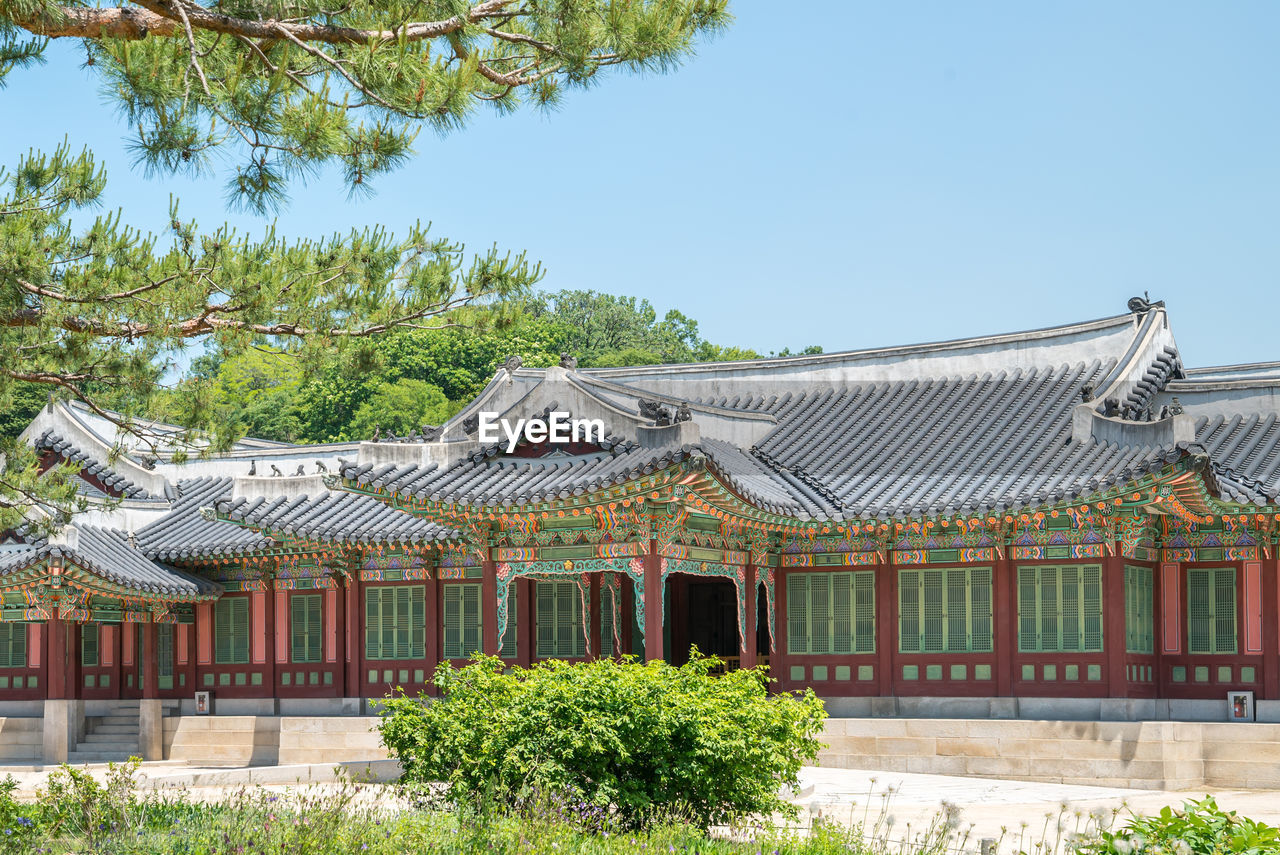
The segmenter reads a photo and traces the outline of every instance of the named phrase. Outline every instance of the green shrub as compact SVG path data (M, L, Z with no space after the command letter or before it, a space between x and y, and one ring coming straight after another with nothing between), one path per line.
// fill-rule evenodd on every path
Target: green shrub
M794 816L794 808L778 797L781 785L796 786L799 767L816 757L826 711L813 693L769 695L765 669L741 670L711 677L715 659L696 656L686 666L606 660L576 664L548 661L527 669L506 669L497 658L481 658L461 669L445 667L437 672L438 699L397 697L386 700L380 727L383 742L402 763L408 782L444 782L448 800L470 809L556 807L588 826L608 821L632 828L677 819L703 828L776 812Z
M1212 796L1206 796L1203 800L1186 802L1181 810L1166 806L1157 814L1135 816L1124 828L1113 832L1103 832L1099 842L1083 847L1082 851L1099 855L1144 855L1149 852L1170 855L1226 855L1233 852L1242 855L1262 855L1266 853L1280 853L1280 829L1221 809Z

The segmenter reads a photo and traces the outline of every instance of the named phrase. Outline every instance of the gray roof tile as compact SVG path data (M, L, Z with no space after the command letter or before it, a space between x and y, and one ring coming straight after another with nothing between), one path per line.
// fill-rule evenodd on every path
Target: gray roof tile
M46 541L39 544L0 553L0 575L7 575L52 557L59 557L113 583L145 593L164 596L193 597L220 593L222 589L215 583L167 566L153 562L130 542L127 535L115 529L86 526L77 528L74 545L54 544Z
M451 539L457 536L456 532L387 505L371 497L344 493L334 493L316 497L239 499L221 498L213 505L219 514L258 531L280 532L303 538L326 541L367 543L380 542L421 543Z
M51 451L67 461L79 466L81 474L92 477L116 494L129 498L148 498L147 491L129 479L120 475L106 463L80 448L52 430L46 430L32 444L35 449Z

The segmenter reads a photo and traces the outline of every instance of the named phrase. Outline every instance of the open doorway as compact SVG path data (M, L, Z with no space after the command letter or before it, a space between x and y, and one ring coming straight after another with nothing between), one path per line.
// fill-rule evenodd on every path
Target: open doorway
M669 631L666 660L675 665L687 664L693 646L703 653L725 659L727 669L737 668L740 661L738 618L737 588L731 580L672 573L667 582L667 612Z

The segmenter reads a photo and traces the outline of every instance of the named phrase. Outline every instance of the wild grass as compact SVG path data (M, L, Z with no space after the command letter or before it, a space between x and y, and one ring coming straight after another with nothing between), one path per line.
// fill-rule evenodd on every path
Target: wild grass
M482 814L441 803L437 792L350 781L285 789L243 788L204 801L196 791L138 792L135 762L111 767L100 778L66 766L54 773L32 802L17 801L13 778L0 782L0 853L76 853L80 855L287 855L401 855L405 853L492 853L496 855L602 855L684 853L723 855L950 855L961 852L1039 855L1141 855L1146 852L1191 855L1202 851L1280 853L1276 830L1195 803L1152 817L1131 817L1127 825L1112 831L1110 812L1082 813L1065 804L1047 814L1042 828L1018 827L993 840L975 839L956 806L945 804L919 829L895 821L893 790L870 791L857 807L811 807L799 824L742 826L703 832L691 823L669 822L638 831L629 830L598 808L548 798L526 804L519 810ZM1195 838L1179 845L1176 834L1185 832Z

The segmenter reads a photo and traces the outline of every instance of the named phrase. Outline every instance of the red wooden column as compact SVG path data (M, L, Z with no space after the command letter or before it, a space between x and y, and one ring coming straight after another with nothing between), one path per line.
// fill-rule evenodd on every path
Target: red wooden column
M1262 561L1262 600L1263 698L1270 700L1280 699L1280 557L1273 557Z
M1104 558L1102 586L1102 594L1104 629L1103 639L1107 673L1108 697L1119 698L1128 697L1128 680L1125 667L1126 646L1125 615L1124 558L1119 556Z
M1007 551L1012 547L1006 546L1005 556L996 562L993 569L993 603L994 611L992 628L994 634L993 643L996 660L996 696L1008 697L1013 695L1013 656L1017 641L1017 623L1015 587L1016 581L1016 569Z
M1183 606L1183 584L1181 563L1173 562L1159 564L1157 570L1160 580L1158 587L1160 592L1156 607L1159 617L1160 631L1156 639L1156 647L1162 658L1167 655L1178 655L1182 654ZM1166 697L1170 684L1170 676L1162 666L1160 678L1161 694Z
M490 559L482 562L481 608L483 653L488 656L498 656L501 646L501 638L497 620L497 564Z
M897 648L898 603L897 588L897 569L893 563L893 549L886 549L886 563L876 568L876 646L878 661L876 672L878 696L891 698L895 693L894 652ZM779 615L778 625L784 625Z
M286 656L288 655L287 646L289 625L287 615L278 621L274 604L275 592L272 585L265 592L255 592L252 611L255 616L255 620L259 619L257 613L261 611L262 628L259 633L262 647L260 661L263 672L263 687L271 698L276 695L276 661L275 650L277 632L286 642ZM256 655L251 658L260 659Z
M349 697L347 679L345 633L346 623L345 592L340 579L334 578L337 587L325 589L326 660L335 673L334 680L336 697Z
M63 699L71 697L68 691L67 670L67 648L66 623L58 615L56 605L51 607L49 619L45 622L46 652L46 697L50 699Z
M1162 606L1164 599L1164 580L1160 565L1156 564L1152 569L1152 653L1154 658L1153 677L1157 699L1166 697L1166 685L1164 655L1164 617Z
M644 658L646 662L664 659L663 628L663 583L661 569L661 556L655 554L656 544L651 538L649 546L649 553L644 559L645 630L644 635Z
M744 580L741 593L744 599L743 619L746 625L740 629L741 648L740 653L740 668L747 669L755 667L757 660L757 605L758 595L755 565L748 563L744 571Z
M440 596L437 567L430 567L424 580L424 600L425 676L428 694L435 694L436 690L433 681L435 672L440 662L441 633L440 610Z
M159 690L158 685L157 628L156 623L150 621L146 623L137 624L137 630L142 632L143 647L142 651L143 661L141 665L142 677L142 699L153 699L158 697Z
M362 660L361 613L359 569L352 567L346 580L345 595L345 639L346 687L347 697L361 697L363 693L361 678Z

